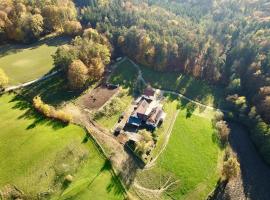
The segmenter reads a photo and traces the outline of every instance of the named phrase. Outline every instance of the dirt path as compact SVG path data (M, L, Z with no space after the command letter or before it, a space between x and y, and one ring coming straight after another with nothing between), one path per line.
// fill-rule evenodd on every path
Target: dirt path
M270 200L270 167L264 162L251 141L247 132L243 126L233 123L231 123L230 126L232 131L230 137L230 143L234 151L237 155L240 163L241 175L235 180L227 185L225 192L222 199L240 200L244 199L259 200Z
M46 75L34 80L21 84L14 86L10 86L6 88L5 87L4 93L12 91L28 86L43 80L45 80L59 73L61 71L59 70L57 71L56 71Z

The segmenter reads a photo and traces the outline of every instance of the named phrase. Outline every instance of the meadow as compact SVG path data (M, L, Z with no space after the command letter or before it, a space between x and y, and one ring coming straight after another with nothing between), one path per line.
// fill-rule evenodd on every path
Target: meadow
M159 157L153 168L141 171L138 175L138 179L141 185L147 188L156 188L169 177L178 182L178 186L167 192L164 197L166 200L170 196L176 199L205 199L215 186L220 176L220 159L221 151L214 139L214 132L211 121L213 114L212 112L208 112L204 113L196 108L191 114L181 103L180 99L178 103L174 100L165 104L165 111L169 113L169 118L171 118L174 108L174 113L177 109L181 109L177 117L168 143L165 150ZM165 130L157 130L159 137L157 148L153 153L153 157L160 150L163 142L164 134ZM164 127L169 125L165 122Z
M183 74L179 72L163 72L155 71L149 68L140 65L141 71L142 69L143 78L154 87L160 89L178 92L192 99L200 102L204 104L218 107L217 106L221 105L222 101L222 93L220 88L208 85L207 82L197 79L196 79L191 76Z
M9 85L15 85L33 80L38 78L49 72L53 67L53 60L52 56L55 52L58 46L65 44L70 40L70 38L62 37L51 37L43 39L36 43L29 45L10 44L5 46L2 46L0 52L0 66L5 72L9 78Z
M97 149L92 140L88 137L83 129L74 125L64 125L58 122L49 120L44 118L31 109L30 105L19 97L11 94L9 95L4 95L0 97L0 130L0 164L1 168L0 173L0 190L9 184L15 185L27 195L27 198L38 197L53 199L77 199L86 200L93 195L97 199L106 199L119 200L124 198L124 192L117 178L113 175L110 164ZM72 174L73 180L70 185L65 184L64 177Z

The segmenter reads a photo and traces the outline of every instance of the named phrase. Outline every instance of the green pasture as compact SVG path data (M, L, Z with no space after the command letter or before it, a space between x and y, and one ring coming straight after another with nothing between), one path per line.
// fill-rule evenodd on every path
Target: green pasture
M21 190L30 198L35 197L39 194L50 195L45 198L56 199L75 199L88 200L90 196L101 200L106 199L123 199L123 190L118 180L112 173L110 165L99 152L90 138L88 138L84 130L78 126L72 125L66 126L58 122L46 119L31 109L27 102L12 94L0 97L0 175L0 191L8 184L16 185ZM64 177L69 174L73 176L73 181L70 185L64 184Z

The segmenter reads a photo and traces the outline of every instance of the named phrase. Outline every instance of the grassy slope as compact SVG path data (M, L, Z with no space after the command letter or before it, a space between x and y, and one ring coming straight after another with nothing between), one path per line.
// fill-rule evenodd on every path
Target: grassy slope
M213 87L211 87L206 83L203 81L194 79L193 77L179 73L173 72L162 72L154 71L146 67L140 66L143 73L143 76L153 87L168 90L176 91L181 93L190 98L201 102L205 104L212 105L216 105L216 106L220 104L221 103L217 101L217 98L220 102L220 98L222 95L221 90L217 88Z
M156 188L160 186L160 180L166 181L166 177L172 176L175 180L180 180L180 186L170 194L176 199L204 199L209 192L214 188L219 176L218 164L220 152L218 145L212 141L212 137L213 131L211 123L211 119L213 115L212 111L202 109L193 104L181 99L176 101L174 96L169 96L164 106L167 116L163 126L157 130L158 139L157 147L153 152L153 156L161 149L164 138L164 133L168 128L176 110L181 109L172 131L172 134L166 149L159 158L155 167L150 170L143 171L138 174L138 180L143 187L150 188ZM188 96L208 104L215 104L215 97L220 95L218 89L209 87L206 83L194 79L190 77L174 73L166 73L156 72L142 67L144 77L148 81L155 87L179 91ZM132 63L126 62L117 69L117 77L121 77L120 81L116 83L125 83L123 79L132 80L133 73L128 72L127 66ZM124 84L131 88L133 84Z
M70 165L74 164L74 160L58 160L62 153L67 147L71 147L75 151L83 150L89 152L89 156L74 175L74 185L83 180L89 183L93 183L87 187L82 187L73 189L74 195L82 196L78 199L89 199L89 196L94 196L98 199L123 199L121 187L113 178L108 167L104 169L105 163L103 158L98 152L92 142L82 143L85 134L83 130L77 126L71 125L64 127L57 123L32 115L27 104L22 101L12 101L15 95L5 95L0 98L0 154L0 188L9 183L16 184L19 188L28 193L34 194L46 191L51 187L56 177L53 168L57 163ZM68 189L73 188L71 184Z
M50 38L39 42L32 45L12 45L6 46L1 48L0 53L0 67L5 71L9 78L9 85L14 85L32 80L38 78L43 75L50 71L53 67L53 60L52 56L56 50L58 46L64 44L69 40L67 38L59 37L55 38Z
M130 91L131 94L133 92L132 89L134 86L135 80L137 77L138 73L136 69L137 68L134 68L132 63L127 59L125 59L122 63L118 64L118 66L113 73L109 81L114 84L120 84L123 88L131 90Z
M147 187L154 188L158 186L161 177L168 177L172 176L175 180L180 180L180 186L174 191L170 193L175 199L205 199L207 195L214 187L219 177L218 168L218 160L220 151L217 145L212 140L213 130L211 124L211 114L208 118L197 116L202 114L195 110L191 115L182 107L174 125L170 139L165 151L160 156L155 167L150 170L144 171L139 175L141 184ZM171 105L167 102L167 108L176 108L175 102L171 102ZM159 142L161 142L162 138Z

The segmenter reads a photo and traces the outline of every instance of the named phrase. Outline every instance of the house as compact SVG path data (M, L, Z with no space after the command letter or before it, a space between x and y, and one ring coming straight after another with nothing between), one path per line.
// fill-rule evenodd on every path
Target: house
M144 90L143 95L150 98L154 97L155 93L155 90L150 86L146 86L148 87Z
M162 107L163 107L157 99L155 99L155 91L151 88L147 87L143 94L143 95L136 100L136 106L133 112L129 118L127 122L127 124L135 127L144 127L148 128L152 130L154 129L165 119L166 115L164 112Z

